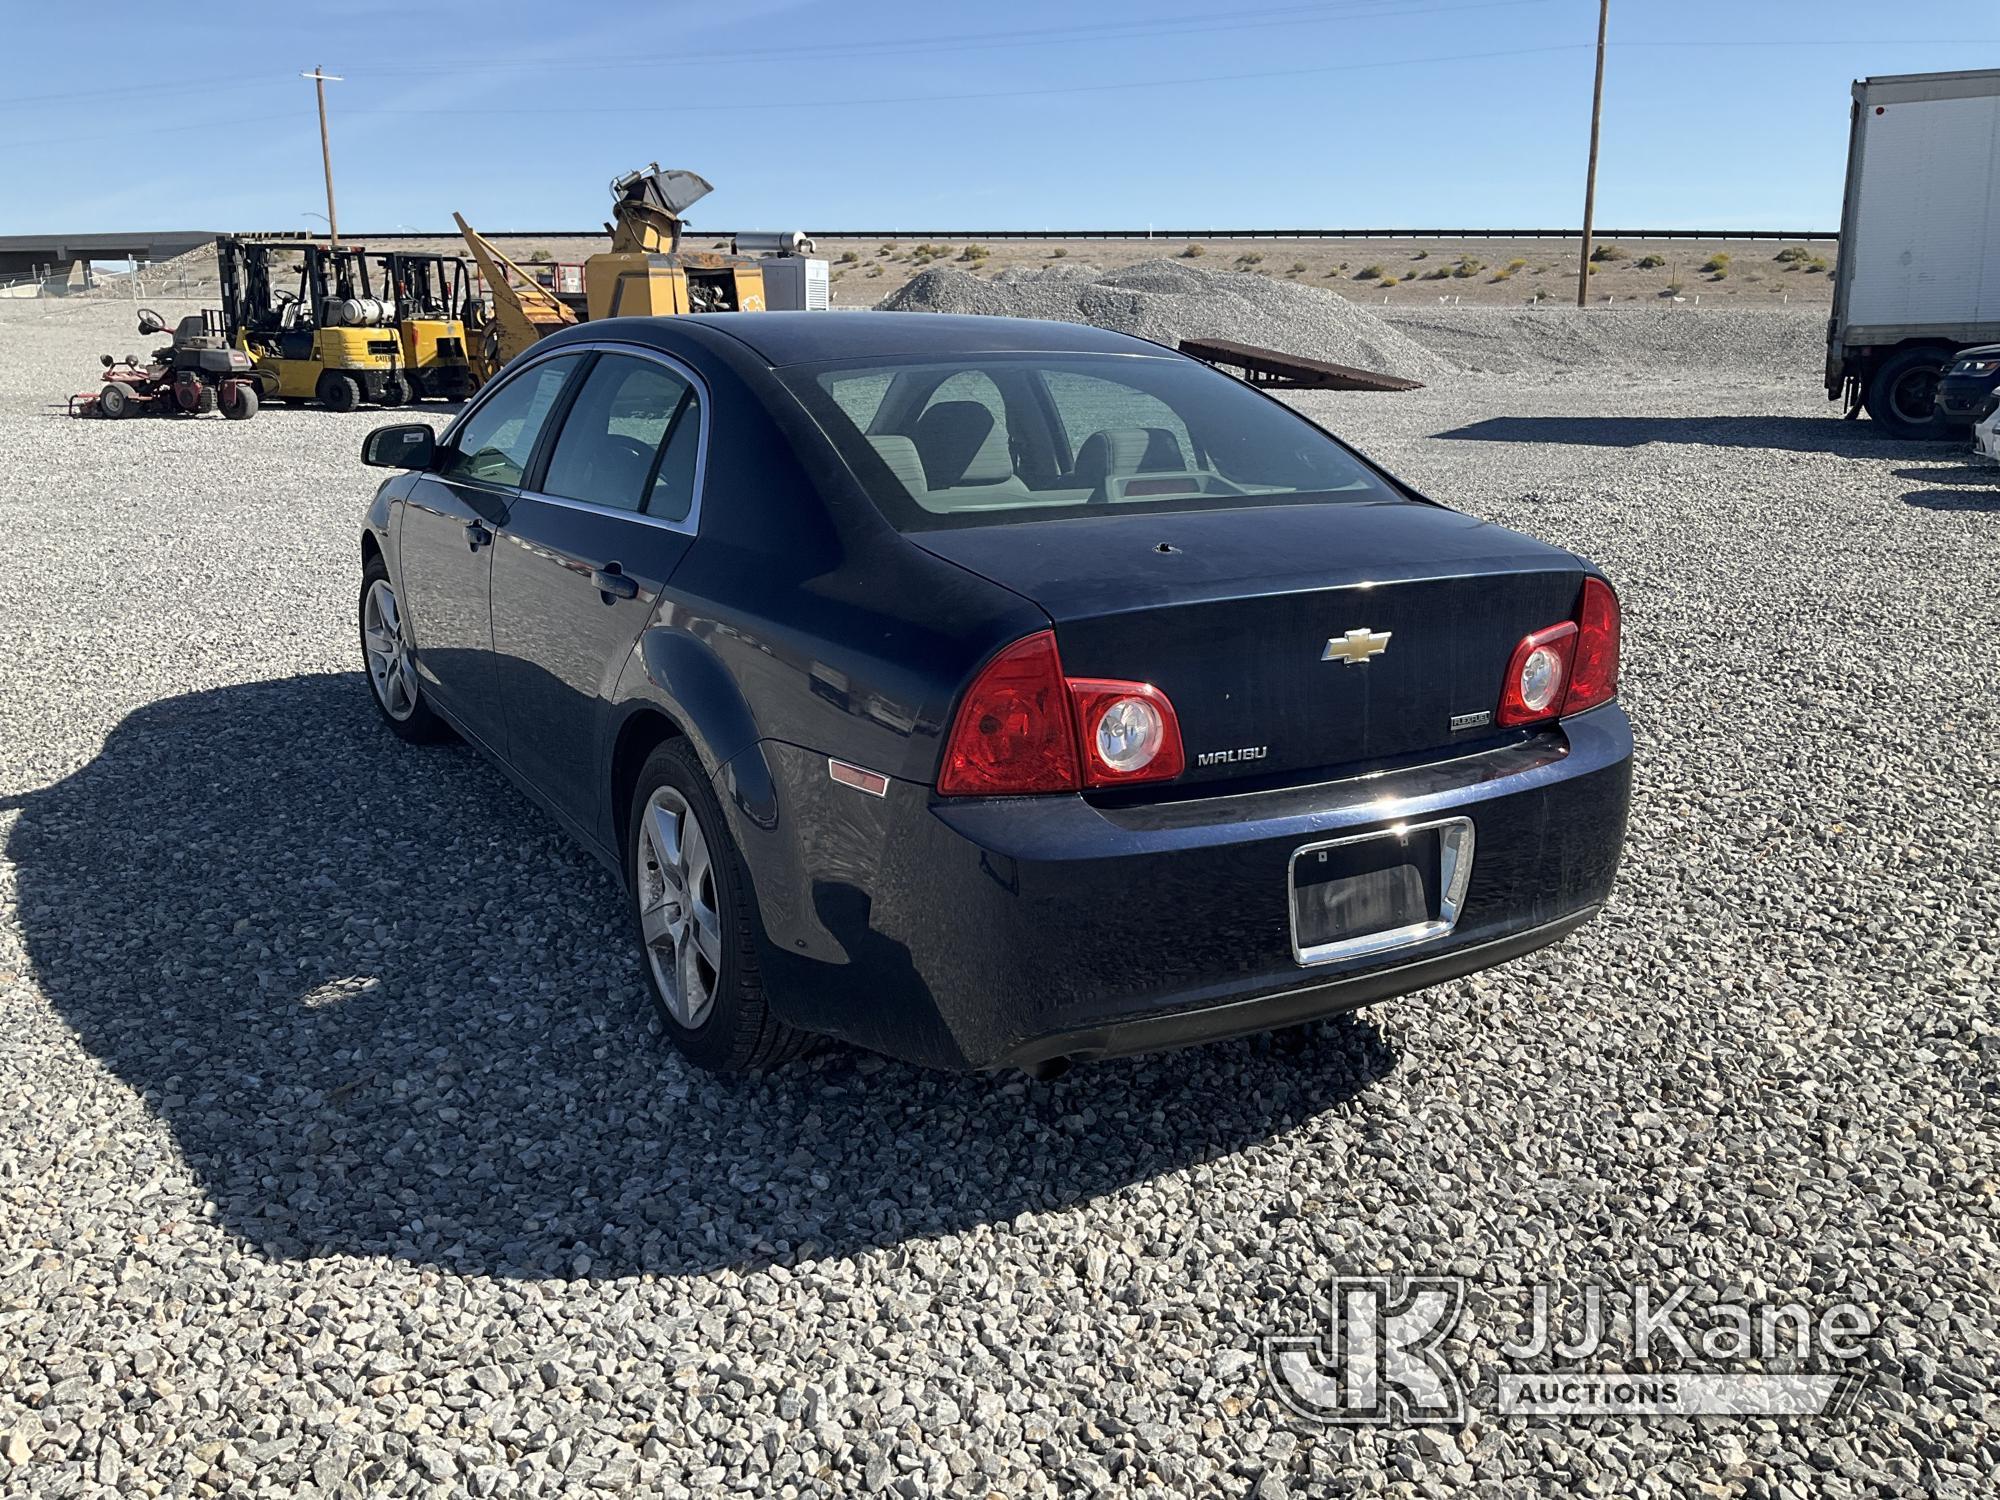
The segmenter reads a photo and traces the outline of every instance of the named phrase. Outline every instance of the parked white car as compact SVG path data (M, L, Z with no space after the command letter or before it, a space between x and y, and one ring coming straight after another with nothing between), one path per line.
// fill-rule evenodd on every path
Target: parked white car
M1976 423L1973 429L1973 445L1977 454L1990 460L2000 461L2000 406Z

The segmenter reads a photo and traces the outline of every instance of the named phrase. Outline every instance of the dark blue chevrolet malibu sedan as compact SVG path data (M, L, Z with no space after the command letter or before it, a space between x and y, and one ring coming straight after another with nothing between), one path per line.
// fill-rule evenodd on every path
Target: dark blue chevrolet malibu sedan
M770 1066L821 1034L942 1067L1031 1069L1285 1026L1492 966L1557 940L1591 918L1610 889L1627 819L1632 738L1616 692L1621 614L1613 589L1587 561L1417 496L1283 404L1176 351L1089 327L1006 319L822 313L609 320L560 332L509 365L439 437L420 424L372 433L367 461L401 470L379 488L361 536L360 637L376 708L403 739L463 735L619 873L665 1030L693 1061L718 1070Z

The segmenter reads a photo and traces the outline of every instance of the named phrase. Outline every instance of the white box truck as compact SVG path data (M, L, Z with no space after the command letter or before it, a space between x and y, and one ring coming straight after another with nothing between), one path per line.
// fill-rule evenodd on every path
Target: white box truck
M1964 436L1965 428L1942 419L1933 406L1938 379L1959 348L2000 341L2000 69L1872 77L1856 82L1826 372L1828 397L1862 408L1889 434L1904 438Z

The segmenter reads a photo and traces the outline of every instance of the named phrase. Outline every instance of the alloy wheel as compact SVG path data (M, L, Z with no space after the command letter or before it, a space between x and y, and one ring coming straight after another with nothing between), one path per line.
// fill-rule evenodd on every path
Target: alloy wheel
M1909 370L1894 384L1891 399L1896 415L1913 426L1923 425L1935 419L1935 398L1942 371L1928 366L1918 366Z
M388 580L376 577L368 589L363 604L362 631L371 685L381 706L393 720L407 721L417 706L417 677L405 637L399 602Z
M722 949L721 922L709 843L689 801L671 785L658 788L646 804L634 853L641 940L660 993L676 1023L691 1031L701 1026L713 1007L718 986Z

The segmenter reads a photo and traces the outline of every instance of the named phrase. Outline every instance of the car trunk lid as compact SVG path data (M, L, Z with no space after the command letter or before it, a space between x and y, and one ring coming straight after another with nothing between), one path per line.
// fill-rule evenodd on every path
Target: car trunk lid
M1169 696L1180 722L1188 765L1178 785L1349 771L1461 748L1488 736L1509 657L1522 636L1573 615L1585 569L1573 555L1496 526L1426 503L1370 501L1168 513L1134 513L928 531L913 538L930 551L1037 602L1053 620L1064 668L1070 675L1149 681Z

